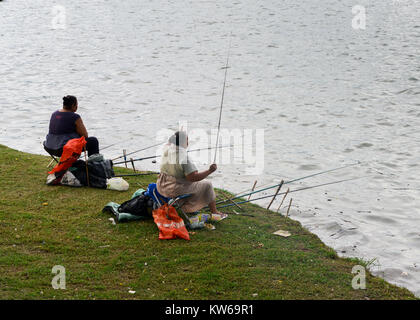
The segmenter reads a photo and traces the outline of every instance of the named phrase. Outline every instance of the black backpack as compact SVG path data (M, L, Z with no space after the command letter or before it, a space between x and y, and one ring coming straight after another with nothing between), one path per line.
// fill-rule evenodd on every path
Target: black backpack
M143 193L123 203L118 207L118 211L128 213L139 216L151 217L152 216L153 204L153 199L144 194L146 192L143 192Z

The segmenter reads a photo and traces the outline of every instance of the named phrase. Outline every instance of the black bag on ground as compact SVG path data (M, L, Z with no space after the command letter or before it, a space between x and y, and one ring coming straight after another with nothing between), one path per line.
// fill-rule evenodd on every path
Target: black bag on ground
M114 176L113 165L112 160L104 160L102 161L88 161L89 183L91 187L107 189L107 185L106 180ZM88 182L86 176L86 165L85 161L81 160L77 160L72 166L73 167L69 169L73 174L80 182L83 185L87 186Z
M119 206L118 211L121 212L130 213L134 215L141 216L149 217L152 216L153 204L153 200L148 196L144 194L146 192L143 192L143 193L127 201L126 201Z

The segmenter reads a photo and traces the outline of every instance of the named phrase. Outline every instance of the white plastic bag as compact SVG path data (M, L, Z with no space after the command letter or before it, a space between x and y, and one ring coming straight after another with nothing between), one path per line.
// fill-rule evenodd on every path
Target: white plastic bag
M71 186L76 187L82 187L82 185L76 177L69 171L67 171L63 176L60 183L63 185Z
M129 183L122 178L120 177L116 177L108 179L107 180L107 189L112 190L121 191L125 191L129 189Z
M55 174L49 174L47 177L47 179L46 184L48 185L52 185L53 183L56 179Z

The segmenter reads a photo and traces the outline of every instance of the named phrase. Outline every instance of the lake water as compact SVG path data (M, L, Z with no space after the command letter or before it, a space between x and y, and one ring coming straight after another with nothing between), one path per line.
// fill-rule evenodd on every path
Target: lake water
M188 124L188 129L209 131L217 126L224 71L229 42L231 46L221 128L257 131L264 128L264 171L257 175L248 175L244 163L222 164L212 178L214 185L236 192L252 187L255 180L261 185L299 177L360 161L360 165L317 176L288 185L292 189L356 177L360 179L294 193L290 215L343 256L355 256L372 262L373 273L408 289L420 296L420 62L420 2L415 0L353 1L326 0L286 1L190 1L80 0L60 2L47 0L19 1L6 0L0 3L0 109L0 143L22 151L45 154L41 144L47 132L50 114L60 107L64 94L76 95L79 100L79 111L90 134L98 137L102 146L119 143L103 151L110 158L120 155L122 150L132 151L156 143L157 132L176 129L180 120ZM353 29L354 5L366 7L366 29ZM157 165L148 160L136 163L139 169L157 169ZM155 155L155 148L133 155L137 157ZM191 147L202 147L202 143L191 134ZM267 205L269 198L259 203ZM279 200L272 207L277 209Z

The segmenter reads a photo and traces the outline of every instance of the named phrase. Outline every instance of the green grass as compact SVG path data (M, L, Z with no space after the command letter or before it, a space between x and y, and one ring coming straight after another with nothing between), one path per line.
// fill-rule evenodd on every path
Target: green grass
M343 259L297 222L252 204L243 205L248 213L252 213L255 217L231 215L227 219L215 224L216 230L199 230L191 235L191 241L179 240L159 240L157 228L152 220L131 222L112 225L108 220L111 216L100 211L109 200L120 203L130 198L133 192L141 187L145 188L157 176L129 177L130 189L126 192L120 192L89 188L76 188L46 185L46 174L49 157L19 152L0 145L0 299L366 299L415 299L414 295L407 290L390 284L367 273L366 290L354 290L351 285L353 265L365 263L356 259ZM66 269L66 290L54 290L51 285L52 276L51 270L54 265L63 265ZM278 229L289 230L293 235L285 238L271 234ZM126 169L116 168L116 172L125 173ZM134 295L127 292L131 289L137 291Z

